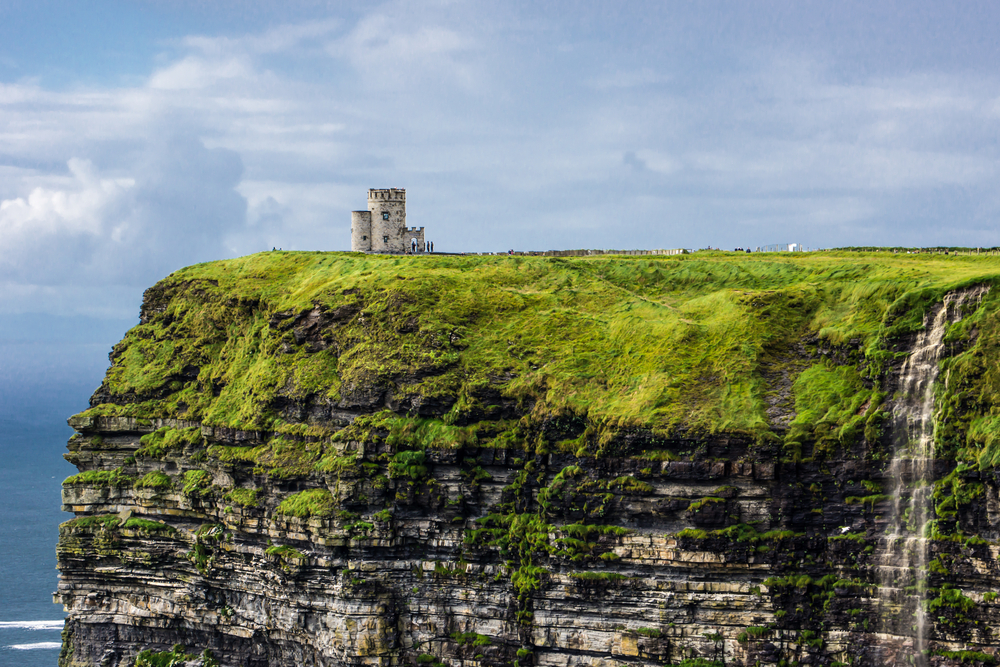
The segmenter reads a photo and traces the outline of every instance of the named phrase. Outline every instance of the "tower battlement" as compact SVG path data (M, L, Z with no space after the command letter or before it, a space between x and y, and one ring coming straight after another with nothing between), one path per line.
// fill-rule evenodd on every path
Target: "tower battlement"
M405 189L390 188L388 189L369 189L368 194L368 201L396 201L405 202Z

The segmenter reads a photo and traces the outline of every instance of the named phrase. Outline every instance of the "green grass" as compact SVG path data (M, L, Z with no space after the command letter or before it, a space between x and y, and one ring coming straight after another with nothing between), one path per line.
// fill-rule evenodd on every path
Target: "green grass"
M164 473L157 471L153 471L148 473L134 484L134 488L139 489L147 488L154 489L168 489L172 487L173 483L170 477Z
M619 573L603 571L582 571L580 572L573 572L569 574L570 577L578 580L590 582L617 582L627 579L628 577Z
M292 495L282 501L275 512L279 514L304 518L315 516L320 517L329 516L333 512L334 500L331 493L326 489L310 489Z
M794 346L811 334L834 346L852 341L873 370L887 363L885 338L919 328L924 312L948 290L977 282L993 282L1000 272L990 258L846 252L737 256L714 252L672 257L527 258L467 257L406 258L333 253L281 252L197 265L176 272L151 289L147 300L163 309L129 332L117 349L103 389L112 396L134 400L96 406L91 413L184 417L218 425L279 430L286 426L269 407L278 396L339 398L345 387L382 386L402 378L422 377L400 389L427 398L447 396L459 398L441 426L424 425L416 437L430 446L452 446L477 435L443 429L473 411L490 412L478 397L480 388L496 384L512 400L533 400L537 417L576 413L611 428L641 426L668 431L679 428L756 434L767 430L765 370L794 355ZM811 437L826 443L850 440L871 415L856 411L871 395L859 367L818 364L795 381L796 400L809 405L795 420L792 443ZM296 344L291 319L273 319L276 313L304 313L316 304L342 315L322 333L326 348ZM1000 430L985 422L976 432L983 443ZM996 299L990 294L982 320L996 320ZM197 368L196 380L185 374L185 368Z
M127 520L123 527L127 529L142 531L148 533L162 533L170 535L176 534L177 530L173 527L157 521L153 521L136 517L132 517Z
M257 496L257 489L234 488L224 494L224 499L228 501L244 507L257 507L259 503Z
M826 539L831 542L844 541L851 541L860 544L865 544L867 541L865 532L849 532L846 533L830 536Z
M195 660L197 656L185 652L185 647L179 644L172 647L171 651L154 651L150 649L141 651L137 656L134 667L171 667ZM219 667L220 663L215 659L211 651L207 649L201 654L201 667Z
M857 367L836 365L829 361L823 361L804 370L794 383L795 405L797 415L791 423L785 445L799 453L803 442L812 441L819 452L831 453L843 445L851 445L863 431L866 420L874 415L881 398L875 395L876 401L871 400L876 392L866 388ZM869 404L865 410L860 410L865 404Z
M873 511L876 504L883 501L890 500L892 496L880 493L862 497L856 496L849 496L845 498L844 502L849 505L854 504L859 504L871 511Z
M723 503L726 501L722 498L714 497L705 497L691 503L687 509L690 512L697 513L706 506L718 503Z
M192 266L173 273L147 292L147 322L132 329L118 345L100 394L110 398L86 414L189 419L207 424L293 435L331 435L326 427L285 422L273 406L279 401L311 398L336 401L357 390L393 387L398 399L451 403L451 409L430 419L385 414L378 419L389 438L415 451L473 445L604 453L622 430L645 428L662 435L728 433L767 439L772 426L766 411L769 398L788 388L775 385L775 377L786 376L796 414L784 438L786 458L826 458L864 438L872 441L881 435L888 417L881 377L900 357L894 349L900 337L920 329L925 313L951 289L999 282L1000 264L992 257L840 252L741 255L709 252L678 256L547 258L515 257L398 257L316 252L273 252ZM986 469L1000 464L1000 420L991 407L1000 403L1000 371L992 361L1000 355L1000 292L993 290L946 335L956 353L942 362L938 452ZM339 473L351 463L321 444L279 439L248 452L213 446L211 453L224 461L246 461L274 476L299 476L312 469ZM201 437L197 429L164 429L144 437L140 453L158 457ZM539 440L532 426L554 418L580 418L589 426L582 436L550 443ZM296 317L317 308L331 317L308 343L296 340ZM488 396L499 395L529 412L525 420L504 422ZM653 447L628 454L672 461L676 453ZM838 352L821 358L820 349Z
M307 557L301 552L292 547L286 545L276 546L277 545L269 547L265 550L268 555L276 556L282 558L292 558L301 560Z
M618 491L626 494L643 495L652 493L654 490L653 486L646 482L637 479L631 476L622 476L608 480L587 480L580 483L577 487L578 492L591 492Z
M492 642L488 636L483 635L473 632L459 633L461 632L453 632L450 636L459 646L469 645L478 647L491 645Z
M480 425L464 426L457 426L446 423L439 419L426 419L407 418L395 420L389 423L390 430L385 442L392 446L404 446L411 449L455 449L460 447L477 445L480 441L478 431Z
M648 637L655 639L660 638L662 634L661 630L654 628L640 627L629 630L630 632Z
M144 456L152 458L161 459L168 453L181 451L187 446L198 444L202 441L201 431L198 426L181 429L177 429L168 426L161 428L154 432L142 436L140 440L141 447L136 452L136 456Z
M181 645L175 645L171 651L163 651L159 652L150 650L141 651L136 658L135 667L172 667L196 658L195 654L189 654L185 653L185 648Z
M709 535L708 531L694 528L688 528L682 530L677 533L676 537L680 538L699 539L706 539Z
M976 609L976 603L971 599L967 597L958 589L945 586L938 591L938 597L928 600L927 605L928 612L934 613L946 608L953 609L962 614L967 614Z
M209 492L212 481L212 475L208 472L204 470L190 470L185 472L183 479L184 483L182 491L186 495L201 495Z
M762 542L771 542L794 538L804 534L788 530L775 530L763 532L758 532L753 525L740 523L724 528L711 531L692 528L685 529L677 533L675 537L694 539L721 538L738 543L756 544Z
M997 656L987 653L969 650L952 651L944 650L937 650L932 653L952 660L957 660L962 663L989 665L993 665L997 664Z
M739 633L736 638L738 642L745 643L751 639L761 639L769 635L772 631L768 628L759 626L749 626L743 631Z
M398 452L394 455L388 466L389 476L392 478L407 478L415 481L426 477L428 473L428 469L426 465L427 459L426 455L424 451L417 451L407 450Z
M65 485L84 485L118 487L124 487L131 486L134 482L133 478L125 474L119 469L113 470L88 470L66 478L63 483Z
M261 445L254 447L215 445L210 446L207 451L209 457L228 464L247 464L267 472L270 477L287 478L306 475L314 470L332 471L328 466L330 457L334 456L324 442L303 440L283 435L277 435Z
M116 514L109 514L107 515L84 516L75 518L60 524L60 532L66 531L71 532L78 530L83 531L92 531L102 529L113 529L119 526L120 520Z

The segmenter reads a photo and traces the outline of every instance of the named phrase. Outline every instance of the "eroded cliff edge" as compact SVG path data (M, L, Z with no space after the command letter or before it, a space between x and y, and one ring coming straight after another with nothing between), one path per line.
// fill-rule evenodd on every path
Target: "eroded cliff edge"
M894 449L898 372L927 314L955 289L993 286L1000 268L990 259L846 254L742 257L723 254L651 259L397 258L315 253L268 253L180 270L146 292L140 324L114 348L107 377L86 412L72 418L69 459L82 471L64 482L64 506L78 516L60 527L58 600L69 610L61 665L133 665L140 651L167 651L177 643L224 665L571 665L659 665L693 658L737 664L903 664L913 643L914 605L923 604L929 621L930 662L991 661L998 648L998 440L996 348L1000 343L997 290L984 291L948 329L936 398L938 428L926 600L922 604L903 584L894 600L877 595L889 518L886 470Z

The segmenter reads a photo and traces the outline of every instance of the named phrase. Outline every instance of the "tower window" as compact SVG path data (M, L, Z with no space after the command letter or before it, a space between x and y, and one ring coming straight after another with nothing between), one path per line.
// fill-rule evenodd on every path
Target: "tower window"
M383 236L383 242L387 244L389 240L389 236L385 235L387 236Z
M367 240L367 236L365 235L363 235L362 240L365 241Z
M385 220L389 220L389 212L383 212L382 215L382 219Z

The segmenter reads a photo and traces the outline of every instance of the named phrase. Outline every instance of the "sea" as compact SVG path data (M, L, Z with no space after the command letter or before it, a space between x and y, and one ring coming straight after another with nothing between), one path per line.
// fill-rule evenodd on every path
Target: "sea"
M89 396L99 385L108 364L107 353L128 327L126 323L22 316L0 318L0 666L56 667L65 615L61 606L52 603L52 593L57 589L56 548L59 524L73 517L61 511L61 481L78 471L63 459L67 441L73 432L66 423L68 417L87 408Z

